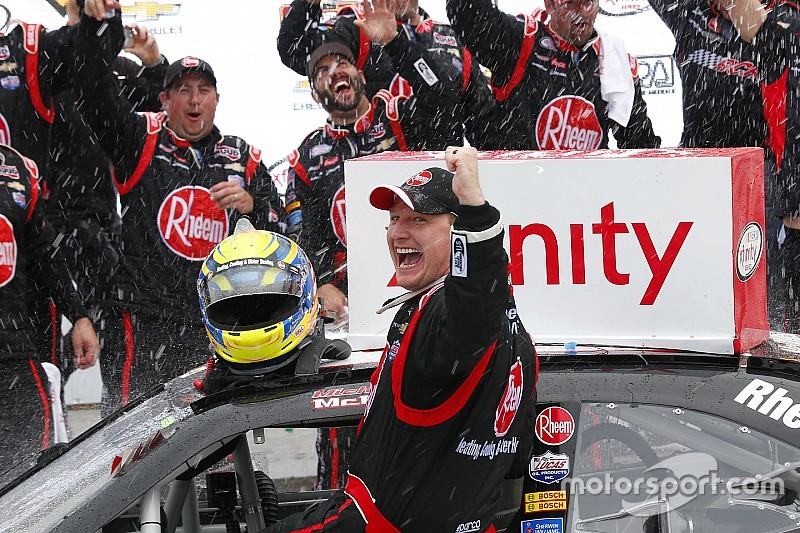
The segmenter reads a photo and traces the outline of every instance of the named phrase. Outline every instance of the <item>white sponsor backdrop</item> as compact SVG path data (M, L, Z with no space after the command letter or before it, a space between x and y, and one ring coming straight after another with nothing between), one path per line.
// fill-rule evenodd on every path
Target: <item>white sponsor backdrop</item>
M123 0L124 7L138 7L140 16L125 16L125 23L140 22L156 34L161 50L171 61L190 54L210 61L217 75L221 97L216 123L225 132L241 136L263 150L265 163L277 161L295 148L309 132L324 122L325 113L311 98L306 80L282 65L276 49L281 2L274 0L166 0L144 1ZM597 28L623 37L631 53L639 56L639 72L655 130L662 138L664 146L677 146L682 128L680 82L673 57L674 39L652 10L638 0L601 0L601 8L615 16L599 15ZM57 0L0 0L11 11L12 17L55 29L65 22L54 6ZM78 371L72 374L66 393L67 403L94 403L99 400L99 374L96 367L88 371ZM544 3L539 0L498 0L499 7L509 13L528 13ZM445 0L421 0L421 4L435 20L446 20ZM375 252L382 261L386 253L382 246Z
M144 1L122 0L124 6L136 6L139 10L138 21L156 33L162 51L171 61L187 55L195 55L209 61L217 74L221 99L217 115L217 123L223 131L243 137L264 151L264 159L268 164L283 157L296 147L309 132L324 121L325 113L311 98L306 80L282 65L276 49L280 5L287 2L272 0L236 0ZM651 117L657 133L662 137L664 146L677 146L682 125L680 107L680 84L676 65L670 55L675 45L671 34L652 10L639 0L601 0L601 9L618 16L598 15L597 28L623 37L631 53L639 56L640 71ZM48 0L0 0L12 13L13 17L55 28L63 24L63 19ZM499 0L499 7L509 13L529 13L543 3L539 0ZM445 0L421 0L421 5L435 20L446 20ZM127 15L124 22L132 22L135 17Z
M732 354L737 336L746 344L764 335L751 330L766 330L764 258L759 255L763 241L760 231L743 245L761 259L748 282L738 281L731 251L739 249L740 234L747 223L755 220L763 229L763 157L759 149L722 151L602 151L590 153L549 152L485 153L478 165L486 198L501 211L506 232L505 247L511 258L511 275L520 317L537 342L595 344L676 348ZM369 206L369 193L377 183L399 184L424 168L443 165L439 155L387 153L346 162L350 341L354 348L382 348L394 311L378 315L374 313L387 299L405 292L400 287L387 287L394 272L384 236L389 214ZM661 271L663 285L653 284L654 272ZM544 242L549 239L553 248L546 252Z

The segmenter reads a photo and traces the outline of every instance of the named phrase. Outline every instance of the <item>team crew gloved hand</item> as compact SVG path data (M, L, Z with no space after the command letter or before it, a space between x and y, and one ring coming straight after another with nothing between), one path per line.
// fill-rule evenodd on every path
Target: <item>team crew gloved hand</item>
M72 328L71 338L73 346L73 361L76 367L80 369L85 369L95 365L100 350L100 346L93 325L89 318L84 317L77 320Z

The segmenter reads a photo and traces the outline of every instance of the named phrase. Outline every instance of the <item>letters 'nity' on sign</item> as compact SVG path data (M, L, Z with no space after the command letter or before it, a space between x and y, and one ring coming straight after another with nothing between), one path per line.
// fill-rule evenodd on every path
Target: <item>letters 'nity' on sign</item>
M758 148L705 150L634 150L491 152L482 154L479 165L485 197L501 211L510 263L510 276L520 317L537 342L620 345L726 353L744 351L767 337L763 175L763 152ZM368 193L379 183L398 184L426 167L443 163L441 153L395 153L360 158L345 163L350 323L349 340L356 349L382 347L392 313L374 314L384 301L403 292L393 282L393 271L385 242L386 212L370 207Z

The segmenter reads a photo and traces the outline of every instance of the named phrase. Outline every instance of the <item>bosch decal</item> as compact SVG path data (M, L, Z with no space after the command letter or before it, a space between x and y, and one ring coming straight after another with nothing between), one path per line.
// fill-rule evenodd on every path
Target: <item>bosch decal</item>
M522 364L520 358L510 368L509 376L502 399L496 411L496 417L494 425L494 429L496 437L501 437L505 435L510 428L522 401L523 389L523 383Z
M550 491L530 493L525 494L525 513L532 513L552 511L559 511L566 510L567 504L567 495L566 491Z
M538 482L549 484L557 483L568 476L570 472L570 463L569 456L565 454L554 454L548 450L542 455L536 455L532 457L529 466L529 474L532 479Z
M787 390L760 379L754 379L746 385L734 399L734 401L760 413L776 421L780 420L785 426L791 429L800 429L800 403L787 395Z
M739 238L736 250L736 271L738 279L743 282L748 280L755 273L761 257L764 245L763 231L760 225L755 222L750 222L743 230Z
M315 410L344 408L366 406L372 389L371 385L367 384L356 388L338 388L322 389L314 391L312 395L312 408Z
M521 533L563 533L564 529L563 526L563 518L543 518L539 519L525 520L521 522Z
M14 277L15 273L17 256L17 246L12 223L4 215L0 214L0 287L4 286L10 282Z
M347 247L346 215L345 192L345 188L343 184L334 194L331 201L330 212L330 219L333 231L337 238L343 246Z
M535 432L538 439L546 445L557 446L567 442L573 435L575 428L575 423L573 417L566 409L557 406L545 408L538 416L535 423Z
M208 189L198 186L185 186L170 192L160 206L157 217L157 223L162 240L171 251L181 257L194 261L204 260L214 247L228 235L229 223L226 212L217 205Z
M596 114L594 105L589 101L579 96L565 95L554 99L544 106L537 118L535 132L540 150L559 150L563 149L586 150L595 150L599 148L602 142L604 134Z
M421 171L408 179L406 184L410 186L420 186L425 184L429 182L432 178L432 174L428 171Z

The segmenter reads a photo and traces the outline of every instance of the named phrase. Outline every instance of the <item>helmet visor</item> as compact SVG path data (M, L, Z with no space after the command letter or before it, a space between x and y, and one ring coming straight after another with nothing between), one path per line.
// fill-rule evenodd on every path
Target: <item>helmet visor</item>
M283 262L263 259L247 259L220 265L214 274L200 279L200 296L203 301L209 321L217 327L234 330L265 326L274 323L295 311L302 296L306 276L300 268Z

